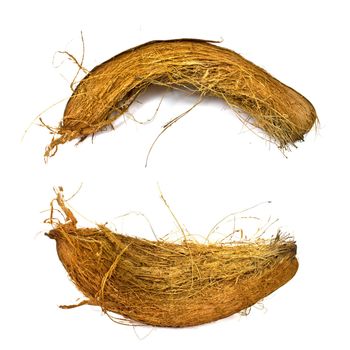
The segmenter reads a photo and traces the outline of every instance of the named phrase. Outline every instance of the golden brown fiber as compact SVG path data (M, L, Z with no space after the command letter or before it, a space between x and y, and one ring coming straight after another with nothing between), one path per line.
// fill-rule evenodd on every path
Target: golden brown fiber
M56 240L58 256L73 282L88 300L81 304L99 305L104 312L115 312L128 320L156 326L173 327L193 326L223 318L250 307L289 281L297 271L296 247L295 242L279 235L269 240L260 239L253 242L240 242L233 244L201 244L185 240L181 244L169 243L161 240L152 241L116 234L103 225L92 228L78 228L76 219L67 207L59 193L57 201L66 215L66 223L56 223L54 228L46 235Z
M46 150L46 157L55 154L58 145L76 138L82 139L105 128L126 111L139 94L152 84L198 91L202 95L210 95L224 99L230 107L243 111L253 118L255 126L261 129L282 148L303 139L304 134L309 131L317 118L315 110L310 102L296 91L280 82L265 71L231 50L214 45L210 42L193 39L179 39L164 41L153 41L128 50L95 67L79 84L73 93L66 106L63 119L55 131L55 136Z

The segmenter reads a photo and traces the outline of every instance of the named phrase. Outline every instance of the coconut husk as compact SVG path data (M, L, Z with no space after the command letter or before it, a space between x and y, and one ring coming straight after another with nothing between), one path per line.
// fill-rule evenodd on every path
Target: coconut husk
M106 128L125 112L138 95L151 85L158 85L181 88L198 92L202 95L216 96L226 101L230 107L248 114L253 120L253 124L264 131L270 138L283 148L302 140L305 133L309 131L317 119L315 109L307 99L291 88L277 80L264 70L231 50L217 46L210 42L193 39L179 39L163 41L152 41L125 51L92 69L77 86L65 108L63 119L55 130L55 136L45 152L45 157L55 154L58 145L76 138L82 139Z
M296 243L290 238L279 235L271 239L258 239L254 241L241 241L229 244L202 244L186 239L179 243L172 243L161 240L153 241L124 235L113 232L104 225L98 225L94 228L78 228L76 219L66 205L61 194L58 194L57 201L67 218L64 223L50 221L54 227L46 234L56 241L58 256L73 282L87 299L78 305L86 304L98 306L106 313L112 312L124 317L127 322L167 327L181 327L197 325L217 320L247 309L289 281L297 271Z

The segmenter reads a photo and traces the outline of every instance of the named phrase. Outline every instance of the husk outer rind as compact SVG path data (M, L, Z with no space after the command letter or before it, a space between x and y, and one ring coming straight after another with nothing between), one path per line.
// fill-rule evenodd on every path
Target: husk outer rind
M178 243L171 243L160 240L154 241L116 234L103 225L93 228L77 228L75 221L62 224L56 223L54 228L47 235L56 240L58 256L74 284L85 296L88 304L100 306L103 311L117 313L132 323L137 322L156 326L171 327L179 327L192 326L217 320L248 308L280 287L293 277L298 267L295 242L281 235L269 240L260 239L250 242L237 242L231 245L215 244L201 244L189 241Z

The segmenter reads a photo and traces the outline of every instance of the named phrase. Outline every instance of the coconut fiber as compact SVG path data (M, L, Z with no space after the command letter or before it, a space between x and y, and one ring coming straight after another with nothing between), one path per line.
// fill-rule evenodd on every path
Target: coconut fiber
M104 129L125 112L138 95L152 84L186 89L203 95L211 95L225 100L230 107L248 114L255 126L261 129L282 148L301 140L311 128L317 118L315 110L311 103L299 93L277 80L265 71L231 50L215 45L211 42L193 39L178 39L165 41L152 41L128 50L117 55L92 69L78 85L67 103L62 120L57 128L51 129L55 135L46 150L46 157L55 154L58 145L76 138L81 140L88 136Z
M58 256L73 282L86 298L81 304L97 305L108 314L112 312L122 316L126 322L168 327L179 327L192 326L220 319L250 307L289 281L297 271L296 246L294 241L289 238L278 235L271 239L258 239L254 241L241 241L229 244L202 244L184 239L180 244L167 242L162 240L152 241L114 233L103 224L93 228L77 228L77 221L59 193L56 199L66 217L64 224L51 219L53 229L46 234L56 241Z

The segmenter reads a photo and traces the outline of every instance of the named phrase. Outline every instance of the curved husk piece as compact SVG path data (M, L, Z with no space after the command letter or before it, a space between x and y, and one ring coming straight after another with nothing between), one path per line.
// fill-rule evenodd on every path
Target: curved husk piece
M262 69L231 50L214 45L209 42L193 39L179 39L164 41L153 41L128 50L95 67L78 85L67 103L63 118L50 145L46 149L46 157L55 154L58 145L76 138L84 138L105 128L126 111L139 94L152 84L170 87L180 87L197 91L202 95L210 95L224 99L231 107L243 111L253 118L254 125L262 130L282 148L301 140L305 134L310 130L317 118L315 110L311 103L299 93L279 81Z
M129 321L164 327L181 327L198 325L220 319L248 308L286 283L294 276L298 267L295 242L285 237L278 236L269 240L246 241L229 245L219 244L201 244L187 240L179 244L162 241L151 241L114 233L103 225L93 228L77 228L76 220L65 206L64 211L68 213L69 221L63 224L57 223L47 235L56 240L58 256L73 282L88 300L82 303L100 306L103 311L117 313ZM60 204L64 205L63 200L59 199Z

